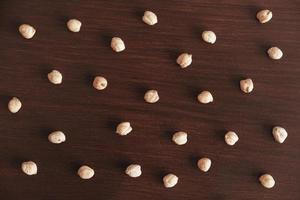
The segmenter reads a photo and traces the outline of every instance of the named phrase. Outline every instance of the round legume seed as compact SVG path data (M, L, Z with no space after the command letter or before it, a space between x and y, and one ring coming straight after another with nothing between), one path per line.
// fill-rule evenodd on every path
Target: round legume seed
M63 83L62 82L62 78L63 80L62 74L57 70L53 70L49 73L48 74L48 79L51 83L55 84L55 85Z
M9 101L8 106L8 108L11 113L16 113L21 109L22 105L21 101L16 97L14 97Z
M64 133L61 131L55 131L51 133L48 136L49 143L50 142L54 144L58 144L62 143L66 141L66 137Z
M197 96L199 102L205 104L207 104L213 102L213 98L212 94L208 91L202 91L198 96L198 98Z
M206 42L212 44L214 44L216 41L216 34L212 31L203 31L202 34L202 39Z
M94 79L93 83L93 87L98 90L104 90L107 86L108 84L107 79L101 76L96 76Z
M80 178L85 179L89 179L93 177L95 173L93 169L90 167L86 165L81 166L78 170L78 172L77 172L80 177Z
M272 18L272 12L270 10L264 9L266 10L262 10L257 13L256 17L259 21L261 23L265 23L269 22Z
M187 133L185 132L180 131L175 133L174 132L172 139L175 144L179 145L183 145L187 143Z
M144 98L144 100L149 103L156 103L159 99L158 91L156 90L149 90L145 93Z
M165 175L163 178L163 182L165 187L167 188L171 188L175 186L178 182L179 178L174 174L170 174L172 173Z
M131 126L130 122L123 122L119 124L118 125L116 129L116 133L122 136L124 136L130 133L133 129Z
M111 41L111 48L116 52L120 52L124 50L125 50L125 44L121 38L117 37L113 37Z
M27 162L23 162L21 165L21 168L24 173L28 175L36 175L38 170L36 163L32 161L25 161Z
M264 174L260 176L259 179L260 182L263 187L264 185L264 187L269 189L275 186L275 181L273 177L269 174Z
M27 39L31 39L35 34L36 33L36 29L32 26L28 24L23 24L19 26L19 31L22 36Z
M144 22L145 23L149 25L154 25L159 22L158 21L156 14L151 11L145 11L142 19Z
M79 32L81 28L82 23L78 20L76 19L70 19L67 23L67 25L68 29L72 32Z
M125 171L126 174L131 177L136 178L140 176L141 176L142 172L141 170L141 166L137 164L132 164L128 166Z
M176 61L178 65L179 64L181 67L181 68L185 68L189 66L190 64L191 66L192 60L192 54L184 53L183 53L179 55Z
M252 92L254 88L254 84L252 80L253 79L248 78L247 79L241 80L240 83L240 88L244 93L248 93Z
M285 128L278 126L274 126L276 127L273 127L272 133L274 138L276 142L281 143L283 143L286 139L288 137L288 133L287 133L286 129L283 129Z
M226 143L231 146L235 145L235 144L239 139L238 135L234 132L233 131L229 131L225 134L224 138Z
M211 163L211 159L205 157L200 159L199 159L197 164L199 169L204 172L206 172L210 169L212 161Z
M269 48L267 52L270 58L274 60L278 60L282 58L283 57L283 53L281 49L277 47L272 47L270 48Z

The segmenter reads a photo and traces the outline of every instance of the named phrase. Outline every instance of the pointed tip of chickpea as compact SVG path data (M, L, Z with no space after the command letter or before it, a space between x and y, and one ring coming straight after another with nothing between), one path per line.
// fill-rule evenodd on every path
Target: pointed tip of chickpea
M121 52L125 50L125 44L123 40L121 38L117 37L113 37L111 41L111 48L116 52Z
M19 26L19 32L25 39L29 39L33 38L34 34L35 36L36 30L33 26L32 26L28 24L23 24Z
M158 23L157 15L153 12L151 11L145 11L143 16L142 18L143 22L147 24L152 26Z

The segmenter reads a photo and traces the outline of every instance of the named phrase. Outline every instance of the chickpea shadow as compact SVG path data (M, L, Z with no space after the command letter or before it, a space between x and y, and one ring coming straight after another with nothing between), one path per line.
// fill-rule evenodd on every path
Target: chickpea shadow
M73 175L77 173L78 169L81 167L84 162L80 161L71 161L69 165L70 169L69 167L70 170L67 171L71 172L69 173Z
M197 87L192 86L188 86L185 91L186 91L188 98L193 99L195 103L196 101L197 103L197 97L199 93L200 92L204 89L200 87L195 88Z
M160 184L161 184L164 176L168 174L168 173L172 173L170 171L164 170L159 170L155 172L154 171L155 181Z
M190 164L193 168L198 170L197 163L201 155L198 156L194 155L190 155L188 158L188 160Z
M111 40L114 36L111 34L106 34L101 36L101 40L100 41L102 45L106 46L110 46Z
M163 138L165 140L170 142L171 140L172 142L172 138L173 134L177 131L174 129L166 131L165 131L161 134L161 138Z
M127 167L128 166L132 163L129 159L121 159L123 160L119 160L115 162L114 166L121 171L124 171Z
M122 119L120 118L110 118L112 119L108 119L105 125L105 127L114 132L115 132L115 130L117 126L121 121L122 123Z
M41 135L40 133L41 139L43 139L45 141L47 141L48 136L51 132L56 131L52 128L46 127L43 127L43 129L42 127L40 131Z
M263 124L262 127L265 134L266 132L266 136L267 134L269 138L273 140L272 130L273 130L274 125L270 124Z
M13 96L7 95L0 95L1 107L3 107L3 110L7 110L8 103L9 101L12 97Z
M195 26L191 28L191 31L194 37L198 38L196 39L201 38L202 33L204 30L208 30L208 27L203 25L198 25L199 26ZM201 22L199 23L201 24Z
M20 168L20 167L22 163L23 162L27 160L29 160L24 157L20 156L14 156L10 161L10 166L11 164L12 168Z
M220 141L220 142L224 142L224 136L228 130L224 129L219 130L215 131L215 135L214 135L216 139Z

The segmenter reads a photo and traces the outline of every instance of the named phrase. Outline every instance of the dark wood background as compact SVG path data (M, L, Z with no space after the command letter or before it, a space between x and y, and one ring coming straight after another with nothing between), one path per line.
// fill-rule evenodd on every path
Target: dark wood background
M146 1L139 0L123 1L75 0L71 1L51 0L1 0L0 5L0 101L0 197L6 200L30 199L35 200L88 200L96 199L111 200L132 199L170 200L179 199L195 200L270 199L299 200L300 131L300 2L296 0L280 0L166 1ZM275 143L271 132L273 125L281 125L287 129L289 136L284 144ZM21 172L20 165L23 160L33 160L39 165L38 175L29 177ZM52 130L61 130L67 134L67 142L60 145L49 144L46 137ZM192 52L194 61L191 66L183 70L174 62L180 52ZM123 138L114 133L115 125L121 121L131 121L134 131L129 135ZM27 41L18 34L18 26L23 23L32 24L37 30L35 37ZM84 181L77 176L76 171L81 164L87 164L95 169L96 174L93 179ZM128 163L141 163L144 174L139 178L133 179L123 173ZM179 183L172 189L163 188L162 176L169 171L179 175ZM127 51L117 54L110 49L110 38L118 35L125 41ZM182 130L189 133L189 142L183 146L174 145L171 140L172 132ZM105 91L97 91L90 86L94 75L102 75L108 79L109 85ZM273 174L277 185L268 191L259 184L258 177L263 173ZM158 89L161 99L156 105L144 103L143 96L146 89ZM239 88L239 80L251 76L255 85L254 92L249 95L243 94ZM145 25L140 19L147 8L158 15L159 23L153 27ZM274 13L271 23L261 25L255 18L257 11L267 8ZM212 160L212 168L206 175L197 169L197 158L208 155ZM47 73L54 68L60 70L64 76L62 85L56 86L48 82ZM200 105L196 99L198 92L205 89L213 93L215 101L208 105ZM23 103L22 110L16 114L8 113L7 102L13 96L19 97ZM222 138L227 130L235 130L241 139L234 147L227 146ZM269 46L279 46L284 52L284 58L276 62L267 57L266 51ZM67 31L66 22L70 18L79 18L83 24L81 32L76 34ZM203 30L213 30L217 36L216 45L210 45L203 42L200 35Z

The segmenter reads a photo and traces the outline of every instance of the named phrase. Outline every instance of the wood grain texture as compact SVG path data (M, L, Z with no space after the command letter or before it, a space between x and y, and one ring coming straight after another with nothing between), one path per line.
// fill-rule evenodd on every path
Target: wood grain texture
M12 200L25 199L74 200L101 199L105 200L136 199L166 200L183 199L193 200L204 199L216 200L251 199L272 199L291 200L300 199L299 184L300 146L300 70L299 66L300 60L300 4L298 0L275 0L155 1L138 0L122 1L75 0L71 1L47 0L1 0L0 5L0 74L0 110L0 199ZM284 144L275 143L270 132L274 125L286 126L289 136ZM20 163L25 160L34 160L39 166L38 176L28 177L20 171ZM84 182L75 174L80 164L88 164L96 170L96 177ZM21 23L29 23L38 29L33 40L26 40L20 36L17 30ZM125 138L114 134L115 125L121 121L131 121L134 131ZM136 180L123 174L128 163L141 163L144 174ZM192 52L194 61L191 66L183 70L174 62L180 52ZM63 130L67 136L67 142L60 145L50 144L47 140L48 133L54 130ZM277 185L271 190L265 189L258 183L258 176L265 172L273 174ZM49 83L45 75L53 68L60 70L64 76L63 85L56 86ZM179 176L179 183L174 189L164 189L162 182L163 174L173 172ZM189 133L189 142L183 146L175 146L171 140L172 132L182 130ZM254 18L257 11L265 8L272 10L274 14L272 22L262 25ZM152 27L146 25L140 20L146 8L158 14L159 23ZM239 88L239 80L251 76L255 85L254 92L249 95L243 94ZM143 96L146 89L158 89L161 99L157 104L151 105L144 102ZM23 103L22 111L14 115L7 110L7 101L13 96L19 97ZM126 51L117 54L110 49L110 38L117 35L125 41ZM196 162L202 155L212 158L212 168L206 175L197 169ZM196 99L198 92L205 89L213 93L215 101L208 105L200 105ZM108 88L101 92L92 88L92 80L95 75L105 76L109 82ZM279 46L284 52L283 60L273 61L266 56L266 49L271 46ZM227 146L222 138L227 130L234 130L239 134L240 140L234 147ZM83 24L81 32L77 34L66 30L66 21L70 18L79 18ZM213 30L218 37L214 46L202 42L201 35L202 30Z

